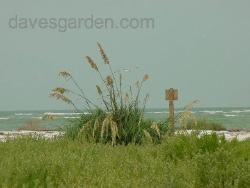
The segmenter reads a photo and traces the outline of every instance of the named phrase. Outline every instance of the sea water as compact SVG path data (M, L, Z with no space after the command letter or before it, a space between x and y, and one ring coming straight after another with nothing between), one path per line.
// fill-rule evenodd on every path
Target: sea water
M0 130L15 130L22 126L27 124L31 124L39 126L48 129L59 129L70 123L73 120L79 118L81 114L66 110L62 111L50 110L52 111L0 111ZM250 130L250 108L196 108L192 110L193 116L199 119L206 119L215 122L223 124L226 128L231 129L237 129ZM147 109L145 112L145 118L153 119L157 121L164 120L168 117L168 113L167 109ZM47 115L51 115L55 118L52 120L42 118ZM177 114L183 111L181 109L177 109L175 113Z

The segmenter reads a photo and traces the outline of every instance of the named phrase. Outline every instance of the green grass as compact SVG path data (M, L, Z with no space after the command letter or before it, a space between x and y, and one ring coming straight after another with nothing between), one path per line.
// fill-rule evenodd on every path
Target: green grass
M198 138L193 135L191 136L176 136L164 139L161 144L155 145L146 142L142 145L135 145L131 144L127 146L121 145L113 147L109 144L95 144L82 141L77 139L75 140L64 138L57 140L49 140L25 138L6 142L8 143L0 143L0 187L242 187L250 187L250 140L239 142L236 141L228 142L213 135Z

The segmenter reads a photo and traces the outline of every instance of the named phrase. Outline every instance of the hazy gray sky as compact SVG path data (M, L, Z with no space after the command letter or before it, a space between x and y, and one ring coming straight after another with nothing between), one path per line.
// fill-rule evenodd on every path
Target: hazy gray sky
M165 88L174 87L180 89L180 98L176 105L181 106L194 99L201 99L201 106L250 106L250 85L249 81L250 59L250 0L244 0L170 0L160 0L156 1L144 0L108 0L70 1L66 0L54 1L49 0L37 1L27 1L1 0L0 5L0 89L0 110L64 109L69 107L49 97L49 90L62 83L57 76L57 72L64 69L70 70L77 78L90 97L96 97L95 84L95 76L84 61L84 56L89 55L99 59L96 48L96 41L100 41L104 46L114 66L114 69L139 67L132 75L139 78L146 72L150 75L150 80L143 91L151 95L148 107L163 107L167 104L163 97ZM63 17L70 18L87 17L91 15L104 18L108 17L118 20L125 17L135 17L140 18L151 17L155 19L155 29L82 29L60 32L55 29L13 29L8 26L9 19L16 16L28 18L58 18ZM127 73L125 76L130 77Z

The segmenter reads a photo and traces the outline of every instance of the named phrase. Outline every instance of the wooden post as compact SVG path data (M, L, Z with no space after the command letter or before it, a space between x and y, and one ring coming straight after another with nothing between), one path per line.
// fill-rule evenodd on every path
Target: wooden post
M175 125L174 127L175 122L174 113L174 104L173 100L170 100L169 103L169 132L171 135L174 131L174 129Z
M168 99L169 103L169 131L170 135L173 135L175 130L175 125L174 108L174 101L177 100L178 100L178 90L171 88L165 91L165 97L167 101Z

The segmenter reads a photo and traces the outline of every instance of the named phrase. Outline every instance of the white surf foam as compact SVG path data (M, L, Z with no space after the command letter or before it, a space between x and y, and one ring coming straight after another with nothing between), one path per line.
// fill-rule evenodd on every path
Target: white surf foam
M213 114L211 115L218 113L224 113L224 111L219 110L221 111L215 111L203 110L205 111L200 111L198 112L204 113Z
M81 117L64 117L64 119L79 119Z
M16 116L30 116L34 114L31 113L15 113Z
M165 114L169 112L165 111L157 111L153 112L155 111L149 111L151 112L146 112L144 113L151 114Z
M50 112L45 112L44 115L49 115L62 116L69 115L67 116L77 115L81 115L82 113L64 113ZM83 113L85 114L86 114L88 113Z
M223 116L230 117L236 117L237 115L230 114L226 114Z
M32 119L40 119L44 118L40 116L38 117L32 117Z
M230 112L234 113L250 113L250 110L246 109L247 110L234 110Z
M0 117L0 120L9 120L11 118L7 117Z
M230 112L234 113L242 113L244 111L238 110L234 110Z

